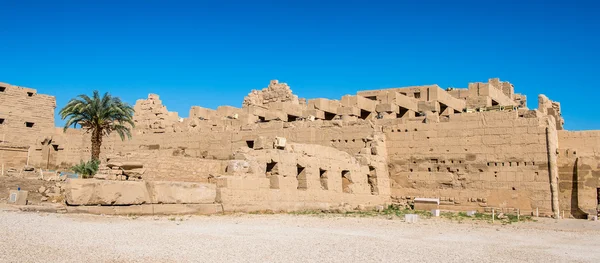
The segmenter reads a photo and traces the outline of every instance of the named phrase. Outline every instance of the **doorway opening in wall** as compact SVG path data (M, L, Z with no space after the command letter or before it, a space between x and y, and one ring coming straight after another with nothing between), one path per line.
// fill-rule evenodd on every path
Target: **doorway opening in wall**
M319 174L321 186L322 191L323 190L328 190L328 183L327 170L321 169L319 169Z
M279 179L278 175L279 175L277 162L272 161L266 164L266 177L270 179L270 188L273 189L279 189Z
M401 107L399 107L399 114L398 112L396 117L398 118L402 118L406 116L408 112L408 109Z
M371 114L371 112L364 110L361 109L360 114L360 119L366 120Z
M377 179L377 173L375 167L371 166L369 166L368 184L369 184L371 190L371 194L373 195L377 195L378 194Z
M414 95L415 100L416 99L420 99L421 97L421 93L419 92L415 92Z
M301 166L302 165L297 164L297 178L298 184L297 189L300 190L306 190L307 188L307 184L306 171L305 167Z
M4 118L0 118L0 125L3 124L5 119Z
M500 104L494 100L492 100L492 106L497 106Z
M253 149L254 147L254 141L252 140L248 140L247 142L246 140L247 147Z
M352 193L352 191L350 187L353 183L350 178L350 171L346 170L344 170L341 172L342 182L342 189L344 193Z
M0 86L0 92L5 92L6 88L7 87Z
M26 127L31 128L35 125L34 124L33 122L25 122Z
M297 116L289 115L287 115L287 122L292 122L297 120L298 118Z
M324 112L324 116L325 120L333 120L335 118L336 114L328 112Z

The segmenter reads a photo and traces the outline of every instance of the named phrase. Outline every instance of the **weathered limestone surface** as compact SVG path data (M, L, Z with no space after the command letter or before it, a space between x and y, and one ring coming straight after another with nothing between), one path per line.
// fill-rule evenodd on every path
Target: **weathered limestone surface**
M147 182L147 186L151 197L151 202L154 204L197 204L214 203L216 196L216 186L213 184L193 183L166 181L154 181L152 182Z
M0 82L0 165L7 167L22 167L28 163L27 153L29 146L33 145L39 138L54 131L54 112L56 105L55 98L52 96L38 94L36 90Z
M67 204L72 205L134 205L150 203L151 199L144 182L122 181L111 181L88 179L70 179L66 181L65 194Z
M118 181L85 179L70 179L66 181L65 194L67 204L72 205L130 205L153 204L201 204L214 203L216 195L215 185L198 183L147 181L149 182L131 181Z
M576 218L587 218L588 215L596 215L598 207L597 200L600 177L600 131L570 131L561 130L557 131L560 144L558 156L559 176L559 199L560 209L565 212Z

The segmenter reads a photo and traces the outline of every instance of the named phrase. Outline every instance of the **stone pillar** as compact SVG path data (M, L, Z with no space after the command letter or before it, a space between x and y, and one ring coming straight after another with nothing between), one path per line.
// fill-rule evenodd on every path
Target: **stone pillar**
M559 199L558 176L558 165L557 161L558 149L558 135L556 129L556 122L552 116L548 116L546 120L546 140L547 144L548 164L548 171L550 179L551 201L552 208L554 215L556 219L560 218L559 207Z

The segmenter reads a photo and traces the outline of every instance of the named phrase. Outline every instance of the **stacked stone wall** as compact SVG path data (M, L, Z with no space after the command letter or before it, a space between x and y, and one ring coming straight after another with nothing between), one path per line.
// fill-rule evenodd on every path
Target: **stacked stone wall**
M492 208L499 208L511 211L518 209L527 214L539 208L540 213L552 213L546 142L546 128L541 118L519 118L515 112L485 112L460 115L452 115L449 122L422 124L397 124L383 128L387 137L388 154L392 185L392 197L399 201L409 200L415 197L433 197L442 199L442 207L461 210L488 210Z

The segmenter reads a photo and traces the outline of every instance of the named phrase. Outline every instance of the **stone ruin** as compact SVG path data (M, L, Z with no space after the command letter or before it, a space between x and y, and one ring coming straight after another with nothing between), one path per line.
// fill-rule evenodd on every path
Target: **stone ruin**
M102 146L101 169L94 179L58 179L59 192L70 210L100 213L211 213L227 211L295 211L309 209L362 209L390 204L411 205L417 200L432 200L439 209L462 211L490 211L581 218L597 215L600 191L600 131L565 131L559 103L540 94L537 109L527 109L527 96L515 92L513 84L496 79L471 83L464 88L441 88L437 84L362 91L333 100L320 98L304 99L294 95L289 85L273 80L265 89L252 91L242 102L242 107L220 106L216 110L193 105L186 119L168 110L155 93L136 102L134 119L136 124L131 140L122 141L115 135L105 139ZM71 128L65 133L54 125L55 99L31 89L0 83L0 160L3 176L24 176L58 172L90 157L89 135Z

